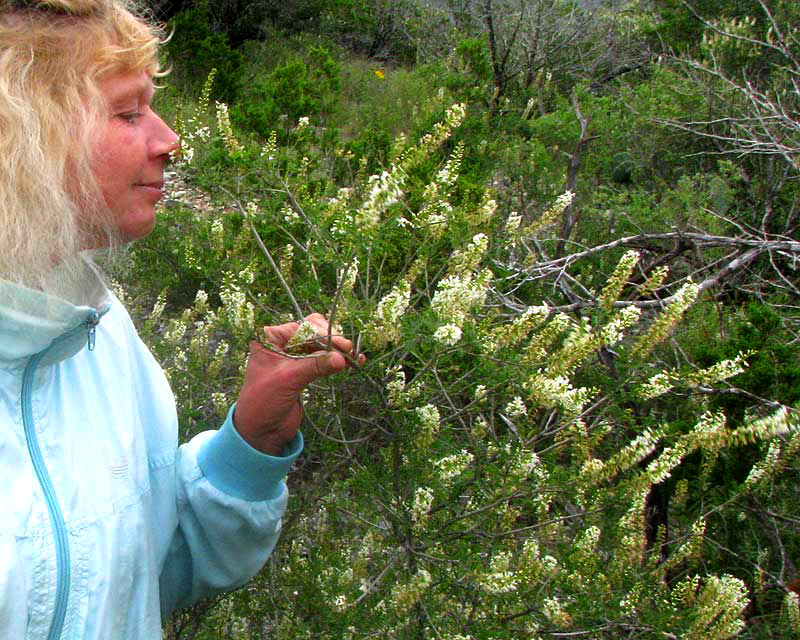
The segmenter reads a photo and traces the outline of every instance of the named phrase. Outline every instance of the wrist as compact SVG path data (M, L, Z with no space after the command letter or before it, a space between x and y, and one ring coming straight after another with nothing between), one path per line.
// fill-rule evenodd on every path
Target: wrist
M184 446L188 447L199 446L197 453L197 463L204 475L215 488L231 496L249 501L259 501L278 498L285 489L284 479L303 450L303 435L298 431L286 447L280 456L267 455L257 450L245 441L233 425L233 416L234 408L232 407L222 425L217 431L200 434Z
M248 429L245 425L241 425L237 422L236 409L232 417L232 422L235 429L242 439L250 446L261 453L273 456L280 457L284 455L284 451L291 440L293 439L297 429L289 429L283 425L266 431L262 430ZM287 418L284 422L289 422ZM286 435L291 432L291 436Z

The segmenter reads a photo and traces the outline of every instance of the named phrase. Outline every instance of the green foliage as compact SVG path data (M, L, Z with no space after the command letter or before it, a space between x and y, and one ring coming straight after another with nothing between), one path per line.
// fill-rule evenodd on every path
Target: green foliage
M632 282L640 257L633 251L606 267L609 277L583 280L601 301L590 319L525 304L498 312L527 277L526 241L548 242L569 199L561 198L538 217L513 223L489 196L465 197L473 152L456 142L458 127L470 122L463 107L443 110L437 99L416 114L423 136L393 141L379 170L345 175L326 162L319 131L312 122L283 130L259 147L223 124L219 109L208 143L229 161L212 160L237 190L226 195L227 209L164 211L161 229L131 252L133 280L152 293L168 287L162 304L133 294L127 302L144 320L141 333L165 364L183 410L182 428L187 435L221 418L228 406L220 392L236 389L244 350L256 327L291 318L291 304L255 241L256 232L267 246L295 297L308 309L325 310L368 353L367 365L312 389L307 404L308 459L293 481L294 496L281 543L268 568L249 588L226 598L207 618L197 637L254 637L265 619L275 637L416 637L433 629L451 637L526 637L601 628L646 639L652 630L682 637L727 638L741 629L750 575L714 554L718 540L748 553L728 539L726 525L764 484L765 459L779 460L768 472L779 483L796 463L800 440L794 422L782 413L765 422L713 412L701 399L679 395L693 384L718 385L738 371L736 363L716 368L711 353L703 373L669 369L654 346L666 341L692 303L691 286L673 287L677 302L662 311L643 315L634 307L616 308L617 301L636 298L642 286ZM660 565L647 550L645 503L653 490L668 481L674 493L696 460L732 457L745 442L756 450L751 462L721 492L688 486L704 500L679 500L670 508L669 561ZM696 214L705 198L727 198L720 186L699 176L675 186L675 205L660 204L671 218ZM601 346L618 352L614 374L593 364ZM531 301L541 301L546 292L529 285ZM334 157L355 153L340 146Z
M746 391L761 397L769 397L788 406L798 406L800 402L800 367L795 350L785 342L780 315L763 303L752 301L722 318L715 314L709 315L709 320L714 319L718 322L708 322L705 331L714 335L722 333L725 338L712 340L701 338L696 350L698 364L706 364L739 352L751 352L748 369L737 379L737 386ZM744 415L749 403L744 397L722 396L715 401L715 405L724 409L728 415ZM723 332L717 325L719 321L724 322ZM698 322L698 328L704 326Z
M236 105L233 113L234 119L240 126L248 128L266 138L275 127L279 116L286 116L293 122L302 117L316 116L333 108L333 99L340 85L338 65L324 47L312 47L308 55L308 61L300 59L293 59L277 67L266 77L249 85Z
M183 119L184 153L178 175L213 194L193 206L182 193L169 202L153 235L130 251L128 303L140 320L141 334L165 365L181 406L183 435L216 426L235 394L248 342L261 326L300 318L255 237L261 238L302 311L324 311L368 356L367 364L308 389L305 457L290 479L292 497L280 543L267 568L248 587L222 599L199 623L196 638L554 638L780 638L795 614L784 588L800 553L795 533L800 444L795 414L778 406L798 403L798 348L783 333L796 327L791 288L771 292L769 261L755 261L733 286L699 290L696 284L730 259L739 245L704 246L697 235L732 238L760 224L768 202L777 222L792 223L798 185L774 181L758 162L704 156L714 145L662 123L667 120L701 121L709 105L683 68L661 64L592 89L569 85L570 71L492 104L476 77L488 73L485 41L458 33L458 57L411 69L351 57L313 36L248 45L247 87L229 122L226 107L201 100L169 105ZM572 91L590 127L574 193L565 193L565 173L581 134ZM366 19L367 4L341 2L321 22ZM562 257L555 256L566 211L578 217ZM641 233L642 238L594 252L593 248ZM786 274L793 274L790 257L779 256ZM454 97L473 101L453 108Z
M213 68L217 70L213 96L217 100L230 101L235 98L239 90L244 61L242 54L229 46L226 35L212 31L208 3L204 0L179 13L171 20L169 26L175 31L165 47L169 60L176 70L173 76L176 81L187 87L194 87L198 79L205 79Z
M492 69L487 46L485 41L480 38L466 38L459 42L456 49L456 54L468 70L478 82L489 82L492 78Z
M758 0L705 0L688 4L675 0L657 0L654 4L658 21L650 27L650 34L659 40L661 46L666 45L680 53L697 54L706 30L704 22L731 21L739 22L751 18L757 21L763 33L770 26ZM790 0L779 0L767 4L783 24L789 24L796 15L796 4ZM728 43L735 48L735 43Z

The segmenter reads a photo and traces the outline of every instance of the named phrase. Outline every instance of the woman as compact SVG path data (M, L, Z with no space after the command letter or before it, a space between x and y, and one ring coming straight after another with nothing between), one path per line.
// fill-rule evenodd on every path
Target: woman
M160 638L162 622L176 607L243 584L261 568L275 544L287 497L284 477L301 449L299 392L312 380L344 369L351 342L335 338L334 349L309 359L287 359L253 344L241 395L219 431L202 433L178 449L175 402L161 370L138 337L125 310L108 290L85 255L85 250L117 246L149 233L155 221L155 205L162 195L164 168L179 139L152 109L153 79L160 75L157 56L162 33L117 0L0 0L0 407L0 485L5 493L0 530L0 638ZM296 323L266 328L267 339L282 348L297 328ZM327 335L327 322L316 313L308 318L321 335Z

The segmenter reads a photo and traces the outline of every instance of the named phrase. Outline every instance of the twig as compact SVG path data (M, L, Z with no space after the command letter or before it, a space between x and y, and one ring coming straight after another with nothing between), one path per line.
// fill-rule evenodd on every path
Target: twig
M302 321L305 316L293 294L288 284L283 277L278 267L264 243L251 220L249 215L242 206L240 201L228 191L222 188L233 200L236 207L244 217L256 240L260 248L266 257L293 307L298 321Z

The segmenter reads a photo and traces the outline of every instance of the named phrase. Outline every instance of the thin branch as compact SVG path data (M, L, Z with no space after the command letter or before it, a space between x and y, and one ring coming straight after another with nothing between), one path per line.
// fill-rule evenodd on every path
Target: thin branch
M233 200L236 207L243 215L260 248L266 257L293 307L298 322L302 320L305 316L293 294L288 284L282 275L280 270L257 231L249 215L242 206L241 202L228 191L223 189Z

